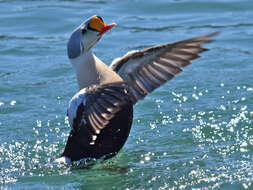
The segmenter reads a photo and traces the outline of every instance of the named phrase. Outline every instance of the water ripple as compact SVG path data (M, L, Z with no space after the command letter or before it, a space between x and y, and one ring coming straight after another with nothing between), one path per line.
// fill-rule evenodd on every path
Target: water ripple
M14 1L0 0L0 19L1 23L0 44L1 63L0 72L0 189L111 189L197 189L201 190L218 189L252 189L253 177L253 119L252 36L253 16L251 8L251 0L227 0L207 2L191 0L125 1L88 1L84 0ZM211 50L205 53L181 74L155 91L135 106L134 124L126 144L117 156L110 160L86 167L80 162L73 165L54 165L51 161L60 156L64 147L70 130L66 115L66 109L70 98L78 89L75 76L66 54L66 44L70 33L84 18L98 13L107 21L118 21L118 26L104 37L94 48L94 52L106 62L133 49L142 49L156 44L179 40L219 30L221 34L215 38L215 42L205 45Z

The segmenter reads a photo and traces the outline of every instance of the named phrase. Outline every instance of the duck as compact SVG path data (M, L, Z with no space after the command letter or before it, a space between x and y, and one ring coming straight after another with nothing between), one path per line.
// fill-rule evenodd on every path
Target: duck
M69 135L63 152L56 162L70 163L84 159L108 159L114 157L123 147L129 136L133 120L133 109L137 102L143 99L150 93L173 78L178 74L182 72L182 68L190 65L192 60L199 58L199 54L208 50L201 45L211 42L211 37L215 36L217 32L197 37L175 42L157 45L141 50L132 51L119 58L115 59L109 67L103 62L93 53L92 49L97 42L101 39L103 35L117 25L114 23L110 24L106 24L100 16L94 15L86 20L77 27L71 34L67 44L67 54L71 64L76 74L79 90L70 100L67 111L67 116L71 130Z

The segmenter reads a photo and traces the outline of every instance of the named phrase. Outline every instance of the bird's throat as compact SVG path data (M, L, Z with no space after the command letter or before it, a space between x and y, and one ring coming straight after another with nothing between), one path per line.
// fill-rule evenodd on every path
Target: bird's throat
M98 58L93 54L91 50L89 50L89 51L82 55L74 59L70 59L72 65L76 73L79 87L81 89L85 88L91 85L98 84L102 84L122 81L122 79L118 74L113 71L105 64Z
M95 61L94 55L90 49L89 51L82 55L74 59L70 59L70 61L76 73L77 78L79 87L81 89L85 88L93 84L98 84L99 82L99 76L96 70Z

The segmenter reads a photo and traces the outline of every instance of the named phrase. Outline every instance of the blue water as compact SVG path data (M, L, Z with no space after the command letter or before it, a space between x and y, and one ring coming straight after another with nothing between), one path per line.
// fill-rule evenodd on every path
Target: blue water
M56 0L35 1L21 0L0 0L0 189L146 189L228 189L253 189L253 61L253 0L215 0L211 1L199 0L131 0L119 1L113 0L101 1L69 0L62 1ZM120 153L114 158L87 168L80 166L58 166L47 164L50 160L59 156L64 148L70 129L66 120L66 109L69 100L78 89L74 73L66 55L66 44L71 31L84 20L95 14L101 15L107 23L115 22L119 25L105 35L101 41L93 48L96 55L109 65L114 58L124 55L128 51L166 42L180 40L217 31L221 32L212 43L204 45L211 50L205 53L181 74L157 90L135 106L134 121L130 136Z

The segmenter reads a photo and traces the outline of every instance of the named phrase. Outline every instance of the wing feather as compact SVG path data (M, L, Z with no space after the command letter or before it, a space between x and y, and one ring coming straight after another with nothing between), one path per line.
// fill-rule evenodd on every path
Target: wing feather
M100 85L94 85L89 87L84 90L82 90L74 96L75 97L71 100L70 105L69 112L75 110L77 113L70 115L72 116L74 115L72 126L73 130L77 130L81 127L85 127L85 130L87 130L89 135L89 141L90 145L95 145L96 136L100 134L102 130L106 127L118 112L127 104L132 104L133 96L128 87L128 85L124 82L118 82L114 83ZM77 106L77 109L74 109L70 106Z
M128 83L130 90L133 94L135 103L139 100L144 98L147 94L151 92L169 80L171 80L176 75L182 72L182 68L190 64L190 61L196 59L200 57L198 54L209 50L200 46L202 45L211 42L209 38L216 35L218 33L212 33L207 35L206 35L181 41L154 46L140 51L136 51L132 53L129 53L113 62L110 67L122 77L124 81Z

